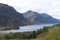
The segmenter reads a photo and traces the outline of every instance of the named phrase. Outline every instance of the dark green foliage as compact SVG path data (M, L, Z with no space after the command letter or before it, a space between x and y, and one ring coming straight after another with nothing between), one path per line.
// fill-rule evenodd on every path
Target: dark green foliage
M36 31L36 34L40 34L45 32L48 31L49 27L44 26L43 28Z
M9 34L6 34L5 37L5 39L9 39L10 38Z
M44 26L42 30L41 29L42 33L48 31L48 28L50 27L46 27Z
M27 32L15 33L9 33L4 35L4 39L8 40L9 39L13 39L17 38L22 39L30 39L34 38L32 39L36 38L37 35L42 33L48 31L48 28L50 27L43 27L43 28L36 31Z
M58 25L54 25L56 26L60 26L60 24L56 24Z
M38 30L37 29L37 34L38 34L42 33L42 29Z
M33 38L36 38L36 33L37 32L33 31Z

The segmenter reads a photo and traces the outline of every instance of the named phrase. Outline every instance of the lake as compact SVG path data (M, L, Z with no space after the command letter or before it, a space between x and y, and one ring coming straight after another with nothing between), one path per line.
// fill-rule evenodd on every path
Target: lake
M10 30L0 31L0 33L5 33L16 32L23 32L32 31L36 30L35 31L39 29L44 27L45 26L50 26L50 27L56 24L41 24L39 25L33 25L21 26L20 27L18 30Z

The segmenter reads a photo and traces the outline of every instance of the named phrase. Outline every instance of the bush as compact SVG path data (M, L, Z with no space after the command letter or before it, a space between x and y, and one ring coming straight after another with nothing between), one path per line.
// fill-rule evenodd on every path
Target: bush
M41 29L42 33L48 31L48 29L49 27L44 26L42 30Z

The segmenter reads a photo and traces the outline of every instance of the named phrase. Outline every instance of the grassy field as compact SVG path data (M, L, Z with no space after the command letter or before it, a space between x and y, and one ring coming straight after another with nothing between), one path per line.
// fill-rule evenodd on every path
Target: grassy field
M56 26L50 30L49 31L48 35L47 36L47 40L60 40L60 26Z
M48 33L43 34L42 36L40 35L38 36L38 39L35 40L60 40L60 25L54 26L53 28L51 28L48 30ZM45 36L44 36L45 35ZM40 37L39 36L40 36ZM43 36L43 37L42 37ZM40 37L41 37L41 38Z

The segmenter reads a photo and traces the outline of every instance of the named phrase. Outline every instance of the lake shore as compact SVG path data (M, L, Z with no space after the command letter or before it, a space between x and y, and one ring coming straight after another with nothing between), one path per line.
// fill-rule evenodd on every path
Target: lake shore
M22 26L17 30L6 30L0 31L0 33L8 33L13 32L11 33L22 32L26 32L31 31L35 31L44 27L44 26L49 27L57 24L41 24L39 25L32 25Z

